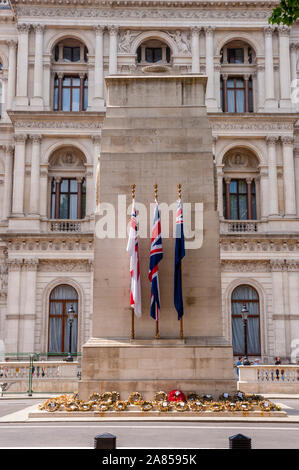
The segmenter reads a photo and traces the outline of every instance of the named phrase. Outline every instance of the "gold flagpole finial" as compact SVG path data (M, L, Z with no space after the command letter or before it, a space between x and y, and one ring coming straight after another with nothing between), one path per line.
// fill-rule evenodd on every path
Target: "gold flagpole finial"
M182 191L181 187L182 188L181 184L179 184L177 185L178 191L178 195L180 200L181 199Z
M135 190L136 186L137 185L133 184L131 186L132 199L136 198L135 197Z

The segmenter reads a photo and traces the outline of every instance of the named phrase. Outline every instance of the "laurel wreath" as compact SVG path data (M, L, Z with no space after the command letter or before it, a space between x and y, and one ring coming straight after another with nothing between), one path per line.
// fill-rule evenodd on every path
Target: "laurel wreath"
M122 411L126 410L129 402L127 401L121 401L119 400L114 403L114 409L117 411Z
M157 404L157 408L158 406L159 411L165 412L170 410L171 408L172 410L172 406L168 401L164 400L163 401L159 401Z
M143 412L144 411L150 411L154 406L153 402L145 400L140 404L140 407Z
M179 401L181 402L175 402L175 406L174 404L176 410L182 412L189 410L189 406L187 402Z
M160 391L155 393L153 401L157 403L165 401L167 401L167 397L168 397L167 393L164 392L164 391Z
M143 400L142 395L138 392L131 392L128 399L130 404L135 405L140 405Z

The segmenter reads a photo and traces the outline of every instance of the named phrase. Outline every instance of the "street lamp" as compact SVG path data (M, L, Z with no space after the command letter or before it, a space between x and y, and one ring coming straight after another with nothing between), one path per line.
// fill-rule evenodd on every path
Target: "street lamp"
M73 308L73 306L72 304L68 310L67 314L69 326L69 353L66 359L67 362L73 362L73 358L71 354L72 346L72 325L74 320L75 312Z
M247 333L247 327L248 313L248 309L246 308L246 304L244 301L243 306L241 312L244 328L244 335L245 353L245 358L243 362L243 365L250 365L250 363L247 356L248 356L248 352Z

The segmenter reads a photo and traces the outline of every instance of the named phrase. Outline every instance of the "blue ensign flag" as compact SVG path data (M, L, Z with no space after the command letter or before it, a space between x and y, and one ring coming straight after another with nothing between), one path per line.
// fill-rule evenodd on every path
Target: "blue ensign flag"
M175 260L174 283L174 304L176 309L178 313L178 321L183 316L184 312L183 304L182 285L182 278L181 261L185 255L184 231L183 228L183 215L181 201L179 198L178 203L176 219L176 228L175 251Z

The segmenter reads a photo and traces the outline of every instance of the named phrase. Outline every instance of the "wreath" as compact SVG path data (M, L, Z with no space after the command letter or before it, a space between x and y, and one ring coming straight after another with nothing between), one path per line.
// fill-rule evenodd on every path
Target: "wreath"
M104 403L110 403L110 405L113 401L113 396L111 392L105 392L100 395L100 401Z
M200 400L200 396L197 393L193 392L191 394L190 392L187 396L187 401L189 402L193 402L199 400Z
M219 396L219 401L228 401L232 399L232 398L228 393L224 393Z
M110 402L101 402L96 405L96 410L100 412L104 412L109 410L111 406L112 403Z
M120 393L116 391L112 391L111 394L112 402L115 403L120 400Z
M274 411L281 408L278 407L273 403L269 401L261 401L258 403L258 407L259 407L261 411L268 411L266 412Z
M143 401L140 405L142 411L151 411L149 410L153 409L153 403L150 401Z
M220 402L213 402L208 408L208 410L215 412L218 412L225 411L225 404Z
M57 411L60 407L60 403L54 400L49 400L39 409L44 409L49 412L53 412Z
M212 402L213 400L213 399L212 395L208 394L204 395L200 398L206 402Z
M240 411L244 412L252 410L253 406L250 402L246 401L241 401L243 402L238 402L236 408L239 412Z
M84 402L84 401L79 404L79 411L90 411L93 407L94 403L92 401Z
M224 406L226 406L226 410L229 411L235 411L239 408L238 407L236 402L232 402L228 403Z
M204 408L202 407L204 406L202 402L198 400L190 401L189 403L189 407L191 411L203 411Z
M163 412L169 411L172 407L172 406L168 401L164 400L157 403L159 404L157 405L159 410Z
M128 405L128 401L121 401L119 400L114 403L114 409L117 411L122 411L126 410L126 409Z
M187 411L189 410L189 406L187 402L181 401L176 401L174 406L176 410L182 412Z
M134 392L130 393L128 400L130 404L135 405L139 405L141 404L143 400L142 395L138 392Z
M64 402L64 407L66 411L71 412L75 411L79 411L79 408L80 402L79 402L75 400L72 400L65 403Z
M163 391L158 391L160 392L156 392L154 396L154 401L157 403L165 401L167 401L167 394Z
M173 390L169 393L168 397L168 401L171 402L186 402L186 397L182 391L178 390Z
M95 392L93 393L89 396L88 400L94 403L94 404L99 402L101 399L101 395L99 393Z

